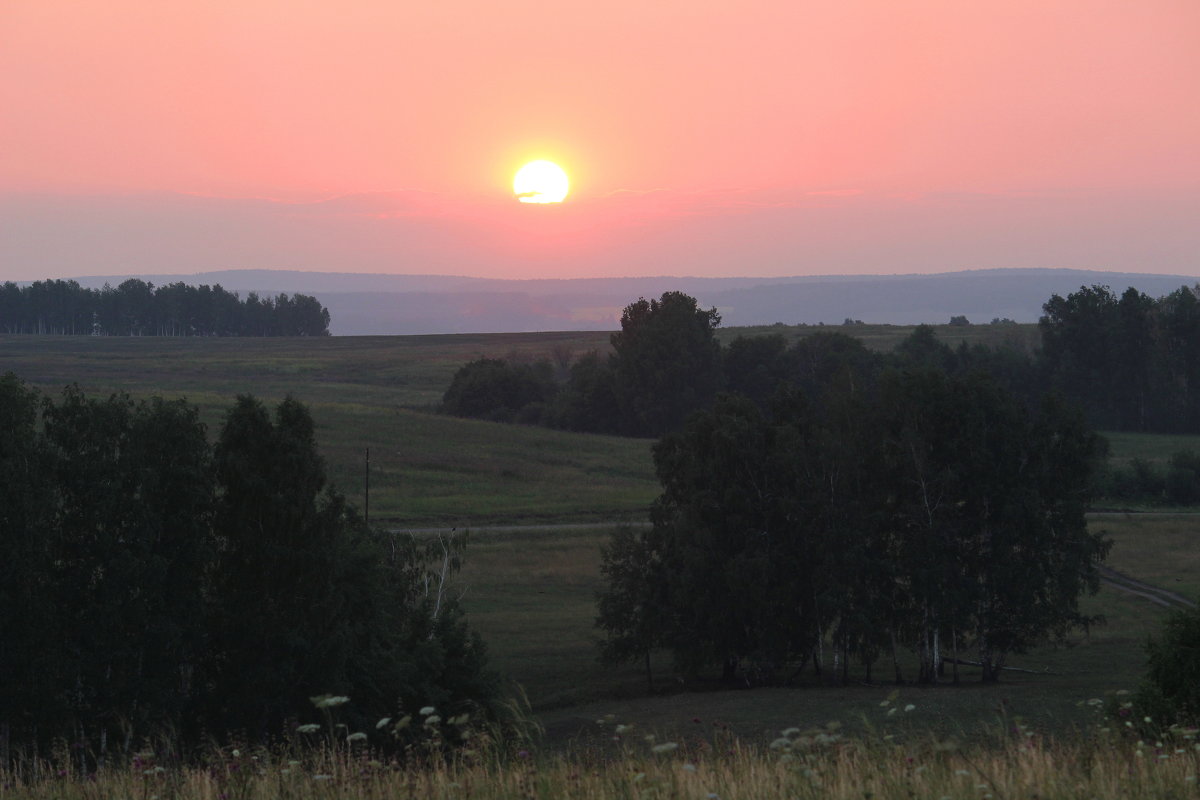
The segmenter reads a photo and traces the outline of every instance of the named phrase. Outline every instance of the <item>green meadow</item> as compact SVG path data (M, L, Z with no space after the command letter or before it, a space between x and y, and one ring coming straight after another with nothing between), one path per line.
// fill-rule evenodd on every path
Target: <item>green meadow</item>
M598 528L474 533L469 541L465 567L458 579L472 623L486 637L495 667L522 686L548 726L558 735L586 737L595 733L594 719L609 714L674 735L688 732L694 718L724 721L741 735L762 737L789 725L810 726L837 719L851 726L876 718L879 704L892 690L889 666L877 663L872 686L862 682L861 668L852 669L850 686L825 686L809 669L794 688L762 688L746 691L687 690L673 682L666 659L657 664L656 696L648 697L641 664L609 668L596 662L595 595L602 587L599 550L609 532ZM1063 644L1049 644L1012 658L1009 665L1028 672L1007 671L998 687L981 685L976 668L960 666L961 685L904 686L901 697L918 707L908 718L945 735L971 735L995 721L999 713L1021 717L1040 729L1062 733L1087 724L1095 714L1085 701L1109 691L1135 687L1144 666L1143 645L1166 611L1159 606L1106 585L1083 603L1084 613L1104 615L1105 623L1075 634ZM1089 522L1115 542L1107 563L1116 570L1192 598L1200 594L1200 515L1093 515ZM907 666L908 678L915 672L915 662Z
M641 519L657 492L648 440L574 433L445 417L434 412L456 369L480 356L527 360L547 359L561 366L592 350L608 351L608 332L545 332L514 334L241 339L227 338L0 336L0 372L9 371L50 394L73 382L98 396L124 390L133 396L183 396L198 406L212 431L238 394L253 394L270 404L291 394L311 407L332 482L356 504L363 506L366 451L370 449L370 513L374 520L408 527L572 523ZM793 340L825 330L857 335L873 349L888 351L912 332L912 325L784 326L718 329L722 340L774 332ZM934 326L940 339L954 346L961 342L1033 348L1039 334L1035 325ZM1200 449L1200 438L1117 433L1109 434L1114 462L1138 457L1162 464L1176 449Z
M809 668L791 687L732 690L677 683L665 658L655 659L655 693L647 694L642 666L603 667L596 661L595 596L600 587L600 549L617 521L644 524L646 508L657 493L648 440L587 435L445 417L433 412L455 369L479 356L565 361L608 346L608 333L540 333L508 335L232 340L0 337L0 367L49 393L76 382L89 393L184 396L199 406L211 428L238 394L251 393L269 402L293 395L311 407L333 481L360 503L365 449L371 448L371 517L405 527L467 527L465 565L454 583L473 625L488 643L492 664L514 690L520 686L546 733L529 762L504 757L433 765L419 772L380 766L349 748L299 756L264 751L235 778L229 764L242 764L227 746L215 752L208 770L171 767L159 773L112 769L92 784L30 768L5 778L0 797L452 797L985 797L1120 797L1195 796L1196 757L1146 761L1131 742L1105 743L1092 699L1135 686L1144 667L1143 646L1166 612L1163 608L1107 585L1083 603L1086 612L1105 616L1104 624L1013 657L1000 685L982 686L973 667L961 666L961 685L902 686L894 699L888 667L878 663L871 685L853 668L848 686L825 685ZM1200 516L1181 514L1093 514L1089 522L1115 542L1107 564L1120 572L1193 598L1200 594ZM1162 460L1200 438L1110 434L1114 459ZM1032 347L1034 326L939 327L939 335L992 343L1014 336ZM833 746L803 751L795 734L784 752L766 747L785 728L833 730L838 725ZM905 326L838 326L885 351L912 331ZM796 339L821 327L723 330L722 338L770 331ZM636 726L618 745L611 740L616 722ZM644 734L679 747L654 752ZM938 749L947 738L963 743L960 750Z
M366 450L371 454L371 518L411 527L642 519L657 490L647 440L572 433L451 418L433 414L457 368L480 357L551 361L562 366L590 351L608 352L610 333L595 331L376 337L270 338L70 337L0 335L0 372L9 371L51 394L72 382L99 396L122 390L134 396L183 396L198 406L212 431L238 394L252 394L270 403L292 395L309 405L318 426L318 437L334 485L362 506ZM912 332L913 326L864 325L860 326L773 326L719 330L725 342L742 335L778 333L792 339L832 330L859 336L873 348L888 350ZM994 343L1037 336L1036 326L979 325L966 327L936 326L940 337L954 346L960 341Z

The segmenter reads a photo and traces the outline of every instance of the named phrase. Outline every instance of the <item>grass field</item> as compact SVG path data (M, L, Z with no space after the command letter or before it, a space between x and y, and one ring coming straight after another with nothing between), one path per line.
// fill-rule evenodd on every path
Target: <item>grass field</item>
M449 418L432 414L457 368L480 356L564 361L610 346L607 332L550 332L546 333L373 337L222 339L0 336L0 367L52 394L71 382L96 395L125 390L134 396L185 396L198 407L213 432L236 396L247 392L273 403L291 394L311 407L332 481L354 502L362 506L365 450L371 448L372 518L405 526L592 521L641 518L657 492L647 441L570 433ZM862 338L872 349L889 350L912 332L913 326L859 325L851 326L770 326L719 330L725 342L742 335L779 333L793 340L822 331L844 332ZM938 326L938 335L952 345L962 341L1033 348L1039 336L1035 325ZM1161 462L1178 449L1200 448L1200 437L1109 434L1114 461L1138 457Z
M455 419L431 413L456 369L479 356L551 357L555 351L579 353L607 344L607 334L582 333L516 335L273 339L202 339L0 336L0 372L9 371L50 393L72 382L99 396L122 390L134 396L185 396L199 407L212 432L237 395L247 392L272 403L292 394L310 407L317 425L317 436L333 482L362 507L365 450L371 448L371 517L407 525L457 525L504 521L571 521L641 517L657 491L647 441Z
M927 797L1196 797L1196 758L1138 758L1130 745L1032 745L1006 737L1018 718L1033 731L1071 742L1097 721L1086 701L1112 689L1133 688L1143 669L1143 644L1166 613L1156 605L1108 587L1085 601L1085 612L1105 614L1108 623L1061 646L1046 645L1009 662L1040 674L1006 673L1000 686L983 686L969 667L962 686L902 687L897 704L914 709L888 718L880 704L894 691L891 685L820 686L810 675L797 687L730 691L686 691L671 682L666 660L657 660L658 692L648 696L640 667L604 668L595 661L595 593L600 589L599 552L610 525L471 533L464 569L456 580L472 624L487 640L494 667L524 688L546 729L550 755L539 761L442 767L417 774L371 768L366 756L293 767L267 752L238 784L219 768L149 774L124 771L77 783L51 772L31 786L0 775L0 798L133 796L220 797L650 797ZM75 381L90 393L186 395L214 427L236 394L250 392L270 401L292 394L311 406L333 478L358 501L364 448L372 448L372 514L415 526L640 519L657 491L647 441L584 435L450 418L430 413L456 368L481 355L538 358L605 348L607 333L292 339L220 340L0 337L0 367L50 392ZM1200 516L1102 514L1090 520L1114 540L1110 567L1189 596L1200 594ZM802 763L822 777L820 782L761 747L789 726L824 726L835 719L851 734L877 737L869 748L839 747ZM1200 437L1170 437L1110 434L1114 458L1162 460ZM607 714L682 746L676 755L656 756L637 738L627 752L612 752L610 727L595 722ZM889 349L912 329L895 326L723 330L722 337L777 330L792 338L827 329L862 335L876 349ZM951 337L1033 336L1033 326L939 327ZM968 743L969 755L936 751L932 742L950 736ZM712 747L718 732L740 739L724 757ZM884 730L899 737L886 744L878 737Z
M577 434L448 418L432 414L457 368L481 356L565 362L592 350L608 351L608 332L548 332L518 334L242 339L0 336L0 372L11 371L29 383L53 394L71 382L98 396L122 390L134 396L185 396L198 407L213 432L237 395L247 393L273 403L290 394L310 406L318 427L318 439L334 483L356 503L362 506L365 450L371 448L371 511L373 519L407 526L484 524L492 522L570 522L641 518L657 492L647 441ZM829 329L862 337L872 347L887 351L912 331L912 326L781 326L721 329L721 339L778 331L793 339ZM950 344L962 338L995 343L1011 336L1037 337L1036 326L936 326Z
M659 695L647 696L641 666L606 668L595 661L595 593L600 589L599 548L609 534L602 528L475 534L470 542L461 581L471 622L486 638L496 667L522 686L554 737L567 739L598 734L594 720L609 713L667 735L681 735L691 729L693 719L720 720L744 737L766 737L789 725L818 725L835 718L849 725L877 716L879 704L894 689L891 685L820 687L810 675L800 687L733 691L683 691L670 685L666 661L660 663ZM1007 715L1020 716L1039 729L1062 733L1087 724L1095 714L1083 702L1111 690L1135 687L1144 666L1142 646L1166 612L1144 600L1107 587L1085 602L1085 612L1104 615L1108 621L1087 634L1075 634L1066 646L1048 645L1011 659L1010 665L1051 674L1006 673L1000 686L981 686L975 669L962 667L963 686L903 687L903 700L918 707L906 719L944 735L971 736L995 722L1001 707ZM1193 596L1200 594L1200 517L1100 515L1089 522L1115 541L1108 565L1144 580ZM877 668L877 680L889 677Z

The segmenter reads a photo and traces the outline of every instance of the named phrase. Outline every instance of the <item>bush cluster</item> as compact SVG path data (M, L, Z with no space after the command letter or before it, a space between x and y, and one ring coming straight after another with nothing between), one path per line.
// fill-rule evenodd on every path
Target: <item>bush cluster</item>
M1188 506L1200 503L1200 454L1186 449L1171 455L1166 465L1160 466L1141 458L1135 458L1123 465L1105 465L1097 474L1095 485L1095 496L1112 501L1121 501L1139 504L1163 504L1177 506Z

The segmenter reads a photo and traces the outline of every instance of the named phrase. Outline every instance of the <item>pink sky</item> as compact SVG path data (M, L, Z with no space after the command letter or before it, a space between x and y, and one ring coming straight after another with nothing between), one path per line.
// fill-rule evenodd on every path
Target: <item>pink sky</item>
M6 0L0 6L0 279L237 268L281 268L530 277L650 274L749 275L918 272L987 267L1067 267L1200 274L1200 4L1193 0L890 0L727 2L516 0L341 0ZM572 196L561 207L520 205L509 195L512 172L532 157L556 160L573 178Z

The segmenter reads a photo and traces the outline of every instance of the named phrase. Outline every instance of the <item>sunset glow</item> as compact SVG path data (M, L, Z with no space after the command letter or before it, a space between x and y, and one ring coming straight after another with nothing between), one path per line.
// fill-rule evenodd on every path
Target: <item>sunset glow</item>
M920 272L997 267L1070 267L1177 273L1200 271L1200 102L1200 3L1188 0L1097 3L1092 0L849 0L845 2L628 0L591 4L469 0L451 4L356 0L343 4L273 0L78 0L7 0L0 9L0 278L252 268L428 273L525 278L646 274L769 275ZM559 190L514 184L516 168L532 159L553 159L570 173L569 196L549 214L531 208Z

